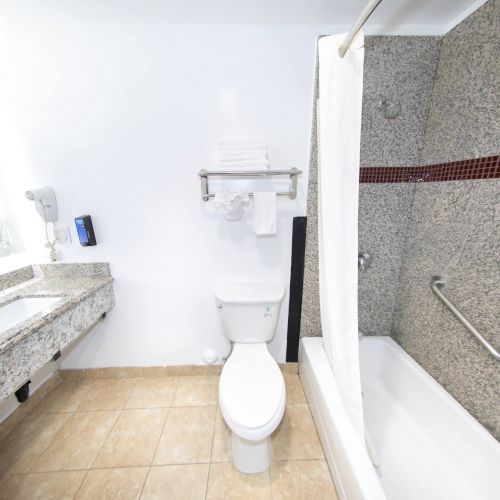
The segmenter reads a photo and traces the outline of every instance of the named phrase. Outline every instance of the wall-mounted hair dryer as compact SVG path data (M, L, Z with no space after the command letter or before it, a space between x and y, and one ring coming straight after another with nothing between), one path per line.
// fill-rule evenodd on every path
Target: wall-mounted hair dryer
M55 194L52 188L48 187L47 187L26 191L25 196L28 200L35 202L36 209L44 222L56 222L58 217L57 204Z

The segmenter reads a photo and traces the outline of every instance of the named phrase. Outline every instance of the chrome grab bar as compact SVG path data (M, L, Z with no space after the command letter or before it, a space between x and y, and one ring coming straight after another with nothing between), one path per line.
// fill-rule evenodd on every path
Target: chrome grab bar
M201 170L198 174L201 180L201 195L203 200L207 201L216 195L209 193L208 177L227 177L250 178L254 178L276 176L289 176L289 191L283 192L276 192L277 196L285 196L291 199L295 199L297 195L297 176L303 172L295 167L288 170L267 170L241 171L215 171ZM247 193L249 197L253 197L253 193Z
M433 276L430 283L430 286L435 295L441 300L465 327L480 343L496 361L500 361L500 354L488 341L471 323L457 308L447 297L442 290L445 285L445 281L439 276Z

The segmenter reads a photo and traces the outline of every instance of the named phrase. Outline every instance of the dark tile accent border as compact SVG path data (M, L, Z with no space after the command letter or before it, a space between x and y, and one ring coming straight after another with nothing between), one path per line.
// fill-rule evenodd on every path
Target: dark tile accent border
M292 249L291 262L290 292L287 337L287 341L286 362L297 362L300 334L300 328L302 304L305 250L306 235L307 217L301 216L293 219Z
M430 182L464 180L491 179L500 177L500 156L494 156L437 164L413 167L361 167L360 172L360 183L389 183L412 182Z

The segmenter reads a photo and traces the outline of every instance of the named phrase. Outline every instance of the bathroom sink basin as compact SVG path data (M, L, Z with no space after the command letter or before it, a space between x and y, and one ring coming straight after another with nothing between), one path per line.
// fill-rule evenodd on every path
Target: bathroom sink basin
M7 330L24 321L40 313L43 314L49 312L53 305L61 299L61 297L30 297L26 298L21 298L0 307L0 332Z

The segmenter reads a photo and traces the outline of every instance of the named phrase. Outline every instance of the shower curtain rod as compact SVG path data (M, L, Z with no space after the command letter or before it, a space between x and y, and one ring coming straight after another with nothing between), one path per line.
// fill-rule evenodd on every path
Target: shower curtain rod
M359 17L348 33L343 43L339 49L339 54L343 59L352 42L355 37L361 29L367 20L382 0L369 0Z

